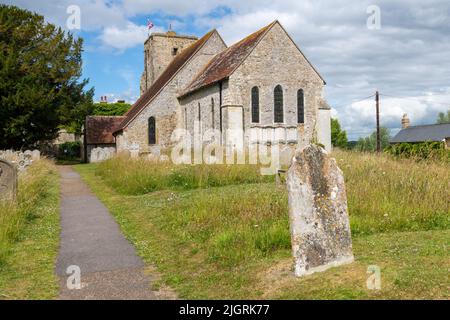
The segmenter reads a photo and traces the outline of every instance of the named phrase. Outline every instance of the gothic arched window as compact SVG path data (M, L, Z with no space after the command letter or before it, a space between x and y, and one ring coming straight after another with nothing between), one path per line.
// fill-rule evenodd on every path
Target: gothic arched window
M299 89L297 92L297 112L298 122L299 124L303 124L304 122L304 93L303 89Z
M274 122L277 123L283 123L284 119L283 110L283 93L281 85L277 85L274 90Z
M153 116L148 119L148 141L150 145L155 144L156 144L156 126L155 119Z
M252 88L251 93L251 112L252 122L255 123L259 123L259 90L256 86Z

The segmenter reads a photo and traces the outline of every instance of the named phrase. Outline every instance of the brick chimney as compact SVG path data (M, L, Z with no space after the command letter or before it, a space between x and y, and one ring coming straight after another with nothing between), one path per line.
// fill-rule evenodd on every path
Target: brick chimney
M403 116L401 121L402 129L405 129L409 127L410 125L410 121L406 113Z

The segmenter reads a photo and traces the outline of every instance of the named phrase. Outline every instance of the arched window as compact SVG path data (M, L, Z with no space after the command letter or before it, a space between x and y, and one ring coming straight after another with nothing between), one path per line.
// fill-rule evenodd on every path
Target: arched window
M281 85L277 85L274 90L274 122L277 123L283 123L284 119L283 110L283 93Z
M251 112L252 122L255 123L259 123L259 90L256 86L252 88L251 93Z
M304 93L303 89L299 89L297 92L297 112L298 122L299 124L303 124L304 122Z
M148 120L148 140L150 145L155 144L156 144L156 128L155 119L154 117L150 117Z

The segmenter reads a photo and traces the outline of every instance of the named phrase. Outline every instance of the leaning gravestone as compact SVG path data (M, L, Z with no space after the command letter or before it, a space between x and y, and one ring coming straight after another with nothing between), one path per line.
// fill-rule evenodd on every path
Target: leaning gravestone
M12 201L16 198L17 186L17 172L15 166L11 163L5 160L0 159L0 201Z
M345 187L343 174L337 165L335 159L331 158L323 149L315 145L309 145L297 151L287 174L287 184L289 195L289 208L293 256L294 256L295 276L301 276L325 270L331 267L353 262L352 245Z

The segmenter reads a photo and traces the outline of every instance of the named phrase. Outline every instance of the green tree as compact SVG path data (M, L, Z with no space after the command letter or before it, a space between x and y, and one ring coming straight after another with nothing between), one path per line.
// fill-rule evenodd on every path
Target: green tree
M339 123L338 119L331 118L331 139L332 145L333 147L337 147L342 149L346 149L347 147L348 141L346 131L341 129L340 123Z
M118 102L116 103L96 103L94 104L93 115L115 116L121 116L126 112L127 112L131 105L127 103L122 103Z
M441 111L438 115L437 122L436 122L437 124L450 123L450 108L446 113L442 112Z
M43 16L12 6L0 5L0 148L27 148L35 146L41 142L54 139L57 135L59 127L64 126L71 127L72 131L79 132L84 118L91 112L92 106L93 89L85 91L87 80L80 80L82 63L81 59L82 47L82 38L74 39L72 34L45 22Z
M367 137L363 138L359 138L359 139L356 146L356 150L368 152L372 152L377 150L376 149L377 134L375 130L372 134ZM390 132L388 128L384 127L380 127L381 149L383 149L389 146L390 134Z

